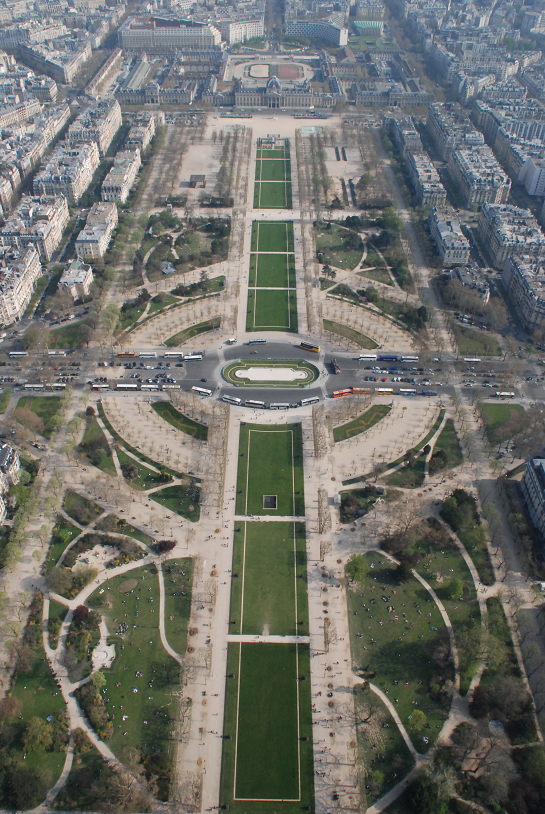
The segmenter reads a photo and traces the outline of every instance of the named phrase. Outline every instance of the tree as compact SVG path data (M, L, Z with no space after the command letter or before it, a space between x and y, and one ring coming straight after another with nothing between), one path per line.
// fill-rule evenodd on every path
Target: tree
M25 332L25 333L21 339L21 343L24 349L27 350L35 348L39 342L41 337L40 329L36 326L30 326Z
M415 710L411 716L411 729L415 732L419 732L423 730L427 721L426 715L420 710Z
M0 720L5 721L18 717L20 715L22 707L22 702L18 699L12 696L3 698L0 702Z
M59 594L64 595L70 590L72 583L72 575L67 569L57 566L51 570L46 579L47 584L49 589L54 592Z
M90 610L87 606L83 605L78 605L75 609L73 613L73 619L77 622L84 622L87 618L89 616Z
M366 558L362 555L353 555L346 565L345 570L346 574L355 582L362 582L369 570L369 566Z
M10 802L14 808L23 811L31 810L44 800L47 790L47 781L44 771L36 767L30 768L16 766L10 769L7 781L7 789Z
M163 539L165 540L160 540L158 544L158 548L160 552L168 552L174 549L176 542L173 540Z
M126 479L132 481L138 478L139 474L137 465L132 462L123 462L120 467L123 475Z
M92 677L92 681L93 685L98 693L106 684L106 679L104 675L101 671L96 671Z
M24 742L26 750L32 752L45 751L51 747L53 739L52 728L48 722L36 716L32 717L27 725L24 737Z
M451 578L445 588L445 590L448 596L451 600L455 600L462 596L463 592L463 583L461 579L457 578Z

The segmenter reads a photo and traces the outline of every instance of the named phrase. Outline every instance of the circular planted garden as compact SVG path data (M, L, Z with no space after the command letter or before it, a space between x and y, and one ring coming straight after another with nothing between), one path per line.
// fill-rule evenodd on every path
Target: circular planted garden
M239 360L227 365L223 370L223 376L226 381L236 386L255 387L273 386L282 387L292 387L299 388L306 387L316 381L319 376L319 371L316 366L306 361L292 360Z

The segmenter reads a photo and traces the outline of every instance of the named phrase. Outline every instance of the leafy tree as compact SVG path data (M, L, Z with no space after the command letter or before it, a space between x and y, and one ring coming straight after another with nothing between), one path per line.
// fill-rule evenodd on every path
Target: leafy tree
M22 811L31 810L44 800L47 790L47 779L44 771L36 767L30 768L15 766L10 769L7 779L7 790L10 801L14 807Z
M77 622L84 622L87 618L89 616L90 610L87 606L83 605L78 605L75 609L73 613L73 619Z
M98 671L93 674L92 678L92 682L97 692L101 690L106 684L106 679L104 675L101 671Z
M124 462L121 466L121 470L124 477L128 480L133 480L137 479L139 474L137 465L132 462Z
M32 326L26 330L25 333L21 339L21 342L24 349L27 350L34 348L40 340L41 336L40 329L36 326Z
M411 729L415 732L419 732L423 730L427 721L426 715L420 710L415 710L411 716Z
M160 540L158 544L158 548L160 552L167 552L173 550L176 544L174 540L164 539L165 540Z
M32 717L27 725L24 737L24 742L26 750L32 752L45 751L51 747L53 738L53 733L51 725L46 721L36 716Z
M366 558L362 555L354 555L349 560L345 568L346 573L353 581L362 582L369 570L369 566Z
M50 590L61 595L65 595L70 589L72 585L72 574L67 569L60 567L54 567L47 577L47 584Z

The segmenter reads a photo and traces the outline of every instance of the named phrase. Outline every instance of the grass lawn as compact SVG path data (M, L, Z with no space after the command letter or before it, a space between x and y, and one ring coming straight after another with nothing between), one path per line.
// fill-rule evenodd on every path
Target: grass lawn
M154 540L145 533L135 528L124 520L112 514L106 515L97 522L96 529L103 531L115 531L119 533L135 539L150 547Z
M25 311L25 316L31 316L38 302L41 298L49 282L49 278L45 276L40 276L36 282L34 292Z
M320 283L320 287L321 291L327 290L334 286L335 282L331 280L322 277L319 278Z
M394 284L391 277L389 273L385 268L376 267L374 268L365 269L357 273L359 276L365 278L385 284L393 287Z
M361 333L349 327L330 320L323 319L324 329L334 334L345 338L353 342L363 349L374 349L378 347L378 343Z
M310 662L308 644L228 644L228 656L227 677L224 729L224 744L222 760L220 803L237 814L273 814L279 811L291 814L305 810L314 810L314 788L311 707Z
M285 387L304 388L319 378L319 370L309 362L296 360L286 361L250 360L246 359L231 363L224 368L223 377L232 384L253 387ZM271 368L280 370L285 369L294 370L304 374L305 378L297 379L293 381L284 381L271 379L264 382L257 383L248 378L248 372L250 368L258 368L260 367Z
M320 262L339 268L347 270L353 269L360 263L363 253L363 248L354 248L349 244L355 234L361 241L361 236L357 235L354 231L336 224L332 223L330 227L324 223L319 223L315 231L317 252L322 254Z
M353 523L356 518L361 517L368 513L380 496L376 488L372 485L368 485L363 488L348 490L341 493L340 519L341 523Z
M443 452L446 458L446 464L441 467L441 471L445 471L460 465L463 461L463 457L452 419L447 419L445 425L438 438L435 444L432 456L430 460L430 471L433 470L433 461L438 452Z
M179 346L201 334L219 328L221 323L221 317L218 316L187 328L165 340L165 345L169 347L175 347Z
M257 281L254 274L254 281L249 280L249 285L256 285L259 287L266 287L283 288L294 287L294 280L290 282L290 266L293 266L293 277L294 273L293 259L287 254L259 254L255 256L257 268ZM252 267L254 264L254 256L251 256L250 279L252 275Z
M146 308L146 303L143 303L138 306L131 307L128 311L122 313L119 322L119 329L124 330L137 321L141 317L144 312Z
M58 561L65 550L81 532L79 528L71 523L61 515L58 515L56 523L53 530L53 533L46 563L46 571L49 571Z
M453 678L453 668L444 658L438 660L442 642L448 644L448 635L440 613L426 589L413 577L401 585L395 575L394 566L381 558L381 553L365 554L369 564L373 564L363 582L347 592L353 664L361 668L362 677L373 674L373 683L388 694L419 752L425 752L433 745L448 714L449 704L438 694L431 695L431 687L447 677ZM411 717L415 709L420 709L426 716L429 727L416 733L411 731ZM421 738L428 738L427 745Z
M9 403L11 397L13 393L13 389L10 387L5 387L0 395L0 414L4 413Z
M120 466L127 463L135 464L138 469L138 477L130 480L132 486L146 490L154 488L163 484L160 473L155 472L125 453L122 449L116 452Z
M109 447L108 443L100 426L95 418L91 417L87 422L85 432L81 444L87 444L91 447L98 446ZM111 454L104 457L101 463L96 465L101 471L107 472L115 476L117 474Z
M268 426L250 425L242 423L240 429L236 508L236 513L240 515L245 514L283 516L303 516L305 512L304 497L304 480L302 446L302 424L292 424L289 428ZM277 495L277 510L263 508L263 495Z
M413 464L405 466L385 478L387 484L397 487L406 488L417 488L421 486L424 480L425 470L425 454L418 456Z
M173 304L174 303L179 302L179 298L166 294L166 299L163 301L157 301L155 296L150 302L150 306L148 310L148 316Z
M289 222L268 222L254 221L252 225L251 247L251 251L263 253L272 252L280 252L285 253L294 251L293 223Z
M48 428L48 421L58 414L61 404L61 398L57 396L24 396L18 400L13 416L16 420L28 429L32 431L40 434L47 439L51 438L53 430Z
M266 159L256 161L256 181L269 181L276 182L290 180L291 174L290 160Z
M284 159L289 158L290 153L288 148L279 148L267 149L259 148L256 152L256 156L258 160L265 159Z
M285 290L253 289L249 291L248 296L249 303L247 319L248 330L257 330L265 328L269 329L290 330L290 292Z
M285 522L243 523L235 530L234 541L233 572L239 577L232 579L231 590L230 618L237 623L230 625L230 633L247 635L262 634L266 628L269 635L308 635L308 606L307 597L305 523Z
M199 503L200 489L193 479L186 477L187 485L174 485L150 494L149 497L156 502L167 508L171 511L193 522L198 522L200 515L200 507Z
M188 558L167 561L163 566L163 572L165 592L165 631L168 644L180 655L185 654L187 646L187 632L191 609L192 582L193 572L193 560Z
M460 354L471 356L501 356L501 350L496 338L478 330L474 330L462 327L456 324L452 324L452 329L454 333Z
M96 503L68 489L65 495L63 506L64 511L77 522L84 526L91 523L103 514L104 510Z
M61 790L51 807L54 810L66 811L71 810L79 811L86 810L95 811L97 807L97 796L94 789L103 785L104 781L112 775L112 771L108 766L101 754L95 747L91 746L89 750L81 754L75 751L74 760L66 784Z
M348 439L369 429L377 423L391 411L391 406L378 404L373 406L355 419L348 423L335 428L333 432L335 443Z
M254 208L291 209L292 203L291 182L284 183L280 182L265 181L263 182L256 182L254 193Z
M159 586L155 565L134 569L107 582L102 595L97 590L89 597L88 605L103 614L110 634L110 641L116 645L116 657L112 669L103 671L106 678L105 704L114 725L112 737L108 744L119 758L126 747L138 748L143 754L161 753L170 756L172 747L171 733L176 715L176 700L171 694L179 688L179 665L162 647L159 631ZM134 591L122 593L117 589L130 578L138 581ZM116 619L125 621L129 629L122 635L114 635L120 624ZM121 716L128 716L124 722Z
M86 342L87 336L87 332L82 336L81 329L85 323L80 323L73 325L68 325L64 327L49 331L47 346L52 349L62 349L83 348Z
M523 407L519 404L507 403L482 403L480 407L481 414L489 440L493 444L499 444L506 441L523 429L525 422L525 412Z
M162 401L151 404L154 411L172 426L181 431L199 440L207 441L208 435L208 427L193 420L185 416L177 410L174 407L170 402Z

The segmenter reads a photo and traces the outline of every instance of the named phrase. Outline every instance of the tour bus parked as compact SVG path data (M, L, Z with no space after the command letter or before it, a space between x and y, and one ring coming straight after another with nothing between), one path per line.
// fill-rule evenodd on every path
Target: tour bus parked
M203 388L196 386L194 386L190 389L194 392L204 397L208 397L212 395L212 390Z

